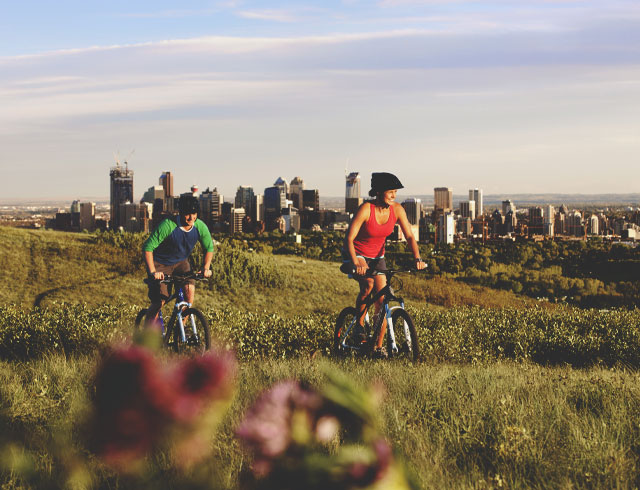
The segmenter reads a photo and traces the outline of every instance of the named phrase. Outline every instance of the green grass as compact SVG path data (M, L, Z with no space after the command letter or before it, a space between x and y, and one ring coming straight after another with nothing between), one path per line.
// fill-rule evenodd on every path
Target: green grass
M239 475L249 462L233 436L234 428L258 393L278 380L292 378L319 385L325 368L342 370L361 387L377 381L386 392L380 410L382 430L414 470L423 488L640 488L640 404L640 317L637 310L598 311L561 308L506 292L440 278L429 280L405 275L403 291L417 325L425 362L415 365L355 359L337 362L325 356L330 347L333 320L340 310L354 301L358 286L339 272L338 264L288 256L255 255L255 259L239 257L256 272L237 281L198 287L196 302L212 321L215 337L236 349L240 364L236 393L228 416L211 442L216 457L201 468L224 488L237 488ZM82 427L95 363L102 347L129 337L135 310L147 302L139 251L116 244L100 243L91 235L0 228L0 278L6 285L0 292L0 465L20 460L33 471L23 477L0 470L0 488L49 488L75 484L100 488L132 488L131 482L110 472L82 449ZM177 487L176 473L160 455L150 488ZM269 286L260 281L263 273L278 284ZM59 451L59 444L69 444L69 451ZM88 474L78 470L85 465L90 469Z
M448 364L408 366L395 363L314 360L304 359L244 362L241 366L234 402L222 428L212 441L216 457L202 469L230 488L236 487L239 472L247 463L233 437L233 430L247 407L263 389L282 379L295 378L316 385L322 383L327 361L330 369L341 369L358 385L365 387L374 381L385 388L380 410L383 432L414 470L424 488L631 488L640 484L639 457L640 375L625 370L550 368L529 364L495 363L477 366ZM62 430L68 430L82 418L93 362L86 357L67 360L59 356L52 356L42 360L19 363L0 362L0 408L3 437L17 439L39 455L31 484L37 487L68 478L65 461L52 459L48 453L52 438ZM90 458L86 461L98 486L127 487L126 480L121 480ZM176 475L161 463L157 484L166 487ZM19 486L21 482L5 474L2 482Z
M34 305L47 306L55 302L121 305L133 304L142 305L147 303L147 288L143 281L145 274L136 240L122 240L125 244L131 242L131 247L123 249L107 241L98 240L93 235L0 227L0 279L9 286L0 290L0 304ZM215 282L212 290L201 284L197 287L196 303L202 307L241 309L247 311L264 311L285 316L292 316L316 312L333 313L354 302L359 286L339 271L339 264L291 256L256 254L256 262L267 262L262 268L269 272L271 268L283 282L273 288L254 283L229 286L227 281ZM450 279L437 278L432 280L402 275L405 286L403 293L409 304L418 306L426 303L445 306L479 305L486 307L515 307L532 306L536 301L515 294L479 286L469 286Z

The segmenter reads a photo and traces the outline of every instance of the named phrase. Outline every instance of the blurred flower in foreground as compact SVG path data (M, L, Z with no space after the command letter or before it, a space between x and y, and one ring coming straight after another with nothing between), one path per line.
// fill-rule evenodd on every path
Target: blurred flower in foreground
M209 413L217 402L227 402L230 397L235 367L233 359L227 354L211 352L199 358L175 361L164 368L148 349L138 346L130 346L116 349L106 356L97 370L90 428L90 446L107 464L120 471L133 472L140 469L144 457L163 444L180 444L187 436L193 440L198 434L197 426L204 430L210 429L212 424L200 424L201 420L219 420ZM194 456L205 457L200 450Z
M265 489L301 489L309 490L324 489L379 488L404 490L415 488L406 475L404 468L394 456L390 446L379 434L376 428L376 394L356 389L342 376L326 371L329 381L323 389L317 390L306 387L295 381L285 381L278 383L259 397L237 429L237 435L254 456L252 468L253 478L247 482L248 488Z

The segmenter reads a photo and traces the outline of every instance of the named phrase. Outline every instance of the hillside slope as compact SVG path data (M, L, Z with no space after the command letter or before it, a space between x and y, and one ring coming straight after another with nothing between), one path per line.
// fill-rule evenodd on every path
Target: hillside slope
M0 278L5 286L0 291L0 304L47 305L54 301L61 302L97 304L147 304L146 287L142 281L145 276L139 249L135 246L124 248L97 242L94 235L43 230L28 230L0 227ZM284 283L275 287L253 284L232 288L209 288L201 283L198 287L196 301L203 307L232 307L247 310L273 312L282 315L305 314L311 312L337 312L345 306L353 303L358 290L356 282L349 280L339 271L338 264L290 256L264 256L268 267L274 268ZM402 277L405 286L402 293L410 304L416 305L427 303L449 307L459 305L478 305L488 307L521 307L534 304L532 300L508 292L464 284L449 279L437 278L429 280L406 275Z

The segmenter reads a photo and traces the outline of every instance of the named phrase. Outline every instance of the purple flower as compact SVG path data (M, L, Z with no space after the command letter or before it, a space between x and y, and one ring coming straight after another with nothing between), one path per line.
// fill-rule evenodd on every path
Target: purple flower
M293 381L285 381L277 384L260 396L248 413L236 432L238 436L255 454L254 473L262 476L268 473L271 467L271 461L285 452L292 441L292 421L293 413L297 410L303 410L311 414L321 406L323 400L317 393L303 389L299 384Z

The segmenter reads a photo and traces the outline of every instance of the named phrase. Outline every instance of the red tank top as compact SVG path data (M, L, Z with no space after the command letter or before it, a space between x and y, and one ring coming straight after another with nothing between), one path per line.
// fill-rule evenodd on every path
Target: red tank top
M385 247L385 240L393 231L396 222L396 218L393 205L390 206L389 218L385 224L378 224L375 215L375 205L370 202L370 217L361 227L353 243L357 255L372 258L384 257Z

